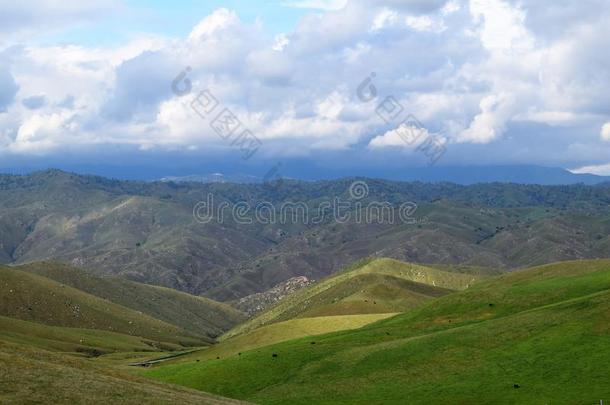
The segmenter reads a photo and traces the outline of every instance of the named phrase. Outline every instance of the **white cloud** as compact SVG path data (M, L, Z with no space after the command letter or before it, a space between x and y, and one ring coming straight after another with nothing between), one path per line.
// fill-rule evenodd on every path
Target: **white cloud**
M606 164L585 166L578 168L570 170L571 172L579 174L594 174L602 176L610 176L610 163Z
M569 126L589 118L589 117L579 115L569 111L529 111L521 114L517 114L513 117L513 121L520 122L529 122L546 124L552 126Z
M280 34L279 34L275 37L275 41L272 47L272 49L279 52L283 51L290 42L290 40L288 36L284 33Z
M489 95L483 98L480 103L480 113L475 116L468 128L461 132L457 138L458 142L487 143L492 141L503 134L507 122L510 117L514 105L514 101L511 95L506 93L497 95Z
M373 21L371 29L373 32L381 30L386 27L393 25L398 21L399 16L397 12L384 7L376 16Z
M220 8L212 13L212 14L204 18L196 25L188 36L188 40L192 42L203 41L214 39L218 34L231 28L234 27L240 23L239 19L235 13L225 8Z
M454 0L450 0L443 6L441 10L441 14L445 16L449 15L458 11L461 9L460 3L458 1Z
M19 128L15 141L9 145L9 149L13 152L31 154L44 154L57 148L62 142L66 142L80 128L74 121L76 117L74 114L67 112L44 114L35 114L29 117ZM56 135L61 133L61 137Z
M260 24L241 21L237 12L222 8L202 18L185 38L174 39L142 35L121 46L107 47L29 45L0 49L0 149L17 153L46 153L64 145L130 144L145 149L158 148L220 150L225 144L188 105L189 98L205 87L265 143L265 154L305 154L321 149L369 148L375 150L404 146L404 140L375 114L375 106L390 94L400 100L405 112L414 114L433 132L442 131L450 143L462 151L471 144L492 148L502 137L516 139L515 148L527 149L536 140L537 132L514 135L512 126L560 131L565 140L561 145L581 145L561 152L566 159L578 148L581 163L584 150L594 150L610 139L610 124L605 124L599 134L599 122L608 122L610 107L606 89L610 87L610 58L605 51L610 45L610 29L602 16L610 17L610 4L589 0L598 6L596 14L548 2L543 8L535 1L492 0L448 1L351 0L345 1L294 1L291 6L315 8L324 12L307 13L293 30L273 37ZM181 98L171 92L171 81L189 65L193 94ZM377 73L372 83L378 94L374 101L364 102L357 98L356 87L373 72ZM561 20L570 27L571 35L544 30L540 23ZM95 7L64 11L64 15L94 15ZM568 21L565 10L575 14L575 22ZM111 3L99 0L97 10Z
M482 25L480 29L480 38L482 43L485 48L491 51L503 51L531 49L533 42L531 37L524 25L525 17L525 12L519 8L510 6L509 4L501 0L470 0L470 11L476 21L481 21Z
M429 32L434 32L438 33L443 31L446 28L442 22L443 21L436 20L426 15L421 16L407 16L406 20L405 22L407 26L416 31Z
M600 133L601 139L605 141L610 141L610 122L606 122L602 127Z
M405 148L410 149L414 149L430 136L430 134L427 129L408 125L402 125L395 129L388 131L382 135L374 137L368 144L369 148L374 149L393 147Z

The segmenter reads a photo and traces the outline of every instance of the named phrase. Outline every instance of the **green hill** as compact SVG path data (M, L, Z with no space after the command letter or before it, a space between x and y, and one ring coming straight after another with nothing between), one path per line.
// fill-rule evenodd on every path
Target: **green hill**
M86 271L64 264L45 262L43 263L34 263L17 267L17 269L40 275L114 303L143 313L155 318L177 326L193 334L214 338L218 336L244 320L245 316L231 306L205 298L191 295L167 288L141 284L114 277L97 277Z
M223 341L204 350L200 350L180 357L172 361L180 363L214 359L218 357L222 358L230 356L256 348L265 346L302 337L320 335L338 331L355 329L397 315L396 313L384 313L382 314L346 315L334 316L322 316L310 318L298 318L267 325Z
M418 307L431 298L439 297L449 293L453 290L461 290L481 279L482 275L444 271L430 267L407 263L389 259L374 259L357 263L343 271L305 288L285 298L277 304L249 321L236 327L222 337L224 339L250 331L262 326L299 317L309 317L403 312Z
M144 338L152 342L151 346L174 348L187 345L201 345L212 342L212 339L196 335L142 313L116 304L44 277L8 267L0 267L0 316L53 326L99 330Z
M133 404L151 403L156 404L237 404L242 402L219 397L135 376L125 371L101 365L92 361L41 350L0 340L0 403L16 403L88 404L93 403L108 404L112 403Z
M26 345L47 350L96 357L103 354L119 352L151 352L158 350L159 343L136 336L94 329L72 328L46 325L38 323L0 316L0 341L9 342L22 345ZM171 349L179 346L166 344L164 349ZM155 354L148 353L148 357Z
M429 301L420 308L352 331L344 331L316 337L314 346L309 338L298 339L248 351L236 356L205 361L162 365L147 372L149 376L195 388L261 403L318 403L333 398L346 402L425 403L599 403L600 399L610 400L610 375L606 367L610 358L610 260L592 260L560 263L528 269L484 280L464 291L457 292Z

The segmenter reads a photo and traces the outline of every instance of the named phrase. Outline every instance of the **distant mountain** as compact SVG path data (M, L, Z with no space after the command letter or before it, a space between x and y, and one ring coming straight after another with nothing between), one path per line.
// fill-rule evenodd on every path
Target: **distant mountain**
M183 182L210 183L229 183L244 184L259 183L263 181L263 178L254 176L237 174L227 175L220 173L211 173L213 174L178 176L169 176L161 178L160 181L165 182L174 182L178 183Z
M69 172L93 174L105 177L125 180L215 183L243 183L248 184L275 181L279 178L307 181L334 180L347 177L362 177L383 179L395 181L448 182L464 185L494 182L525 184L558 185L581 183L591 185L610 181L610 177L591 174L574 173L563 168L532 165L445 166L417 167L390 163L381 168L368 165L365 159L359 166L336 167L330 162L328 166L295 160L288 162L272 164L268 162L253 163L247 166L227 163L217 164L197 162L197 164L184 160L184 167L171 167L155 166L149 163L138 166L77 166L65 165L60 167ZM23 175L35 171L30 168L2 168L3 172Z
M374 177L398 181L449 182L464 185L499 182L504 183L554 185L584 184L593 185L610 181L610 177L591 174L574 173L562 168L557 168L529 165L514 165L510 166L452 166L416 167L395 171L370 172L363 170L360 174L367 177ZM239 174L232 174L212 173L214 174L163 177L160 181L214 183L260 183L265 180L261 177ZM313 180L330 179L353 176L357 171L352 170L344 172L330 169L321 171L315 170L307 170L290 178Z
M104 276L113 275L144 283L160 285L222 301L230 301L264 291L297 275L318 280L365 256L387 257L415 263L458 264L510 269L568 259L609 257L610 253L610 224L606 219L610 213L610 185L567 185L551 186L494 183L465 186L447 183L412 183L360 178L348 178L330 181L304 182L289 180L271 187L267 184L194 183L122 181L50 170L26 175L0 175L0 263L21 264L50 259L60 260ZM350 191L355 181L367 183L365 193L359 201L363 207L376 202L385 202L395 209L406 203L416 205L407 222L356 221L355 210L348 221L335 221L330 214L315 222L316 209L335 200L354 201ZM277 213L285 204L300 202L310 209L310 221L261 221L253 208L262 202L270 203ZM208 196L213 196L213 206L228 206L221 222L217 213L209 221L200 221L193 215ZM235 207L249 207L244 221L231 216Z
M555 168L525 165L517 165L513 166L482 166L417 168L406 170L401 180L408 181L439 182L450 182L465 185L480 183L500 182L505 183L532 184L549 185L577 184L581 183L591 185L610 181L610 177L591 174L577 174L562 168Z

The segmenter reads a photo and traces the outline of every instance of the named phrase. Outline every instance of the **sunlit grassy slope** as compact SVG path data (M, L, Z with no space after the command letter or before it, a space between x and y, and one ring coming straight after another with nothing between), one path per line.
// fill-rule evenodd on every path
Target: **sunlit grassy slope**
M245 319L244 315L231 306L205 298L195 296L166 288L137 283L114 277L97 277L88 272L65 264L46 262L18 266L17 269L37 274L43 276L119 305L141 312L155 318L177 326L189 332L203 336L216 337Z
M151 317L145 314L97 297L41 276L7 267L0 267L0 316L53 326L98 330L132 336L137 336L157 343L159 347L164 346L174 347L188 345L201 345L211 342L210 338L201 337L185 331L178 327Z
M256 348L301 337L319 335L344 330L356 329L368 324L397 315L393 313L380 314L347 315L335 316L326 316L310 318L299 318L271 324L221 342L204 350L194 352L188 355L177 358L173 363L182 363L220 358L237 354Z
M146 372L149 376L195 388L261 403L318 403L347 401L366 403L599 403L599 399L610 400L610 301L610 260L595 260L559 263L520 271L485 280L464 291L456 292L430 301L418 309L356 330L317 336L313 346L309 337L267 346L225 358L160 366Z
M116 403L127 404L231 404L240 402L207 394L138 377L124 371L100 365L88 360L37 349L0 340L0 403L89 404L93 403L106 404Z
M429 299L441 296L455 290L462 290L483 277L481 275L439 270L435 268L397 261L390 259L376 259L364 261L295 293L285 298L273 307L247 322L239 325L224 335L223 339L242 334L262 326L299 317L304 317L403 312L417 307Z

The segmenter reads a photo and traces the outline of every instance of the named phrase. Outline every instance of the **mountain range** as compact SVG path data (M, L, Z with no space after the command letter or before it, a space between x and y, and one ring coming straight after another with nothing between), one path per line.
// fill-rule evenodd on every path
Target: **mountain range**
M443 166L441 165L412 167L407 165L397 166L388 164L383 167L368 167L366 161L361 162L360 166L339 167L301 162L297 159L289 163L275 162L254 162L248 165L244 165L237 162L206 162L199 159L194 161L177 157L172 160L182 164L165 167L162 158L155 159L155 164L142 162L139 166L117 165L100 165L70 164L60 161L54 162L55 166L67 172L84 173L123 180L193 182L261 183L278 177L306 181L334 180L346 177L354 177L381 178L394 181L447 182L468 185L484 182L554 185L577 184L597 184L610 181L610 176L582 173L559 167L551 167L528 164L500 165ZM0 170L7 173L24 175L49 168L49 162L44 162L39 165L23 166L6 166Z
M318 280L363 257L377 256L421 263L454 264L511 269L562 260L605 257L610 247L608 207L610 203L610 186L603 184L591 186L581 184L553 186L489 183L466 186L449 183L399 182L360 178L348 178L330 181L305 182L288 180L273 184L191 183L122 181L50 170L26 175L0 175L0 262L7 264L21 264L44 260L62 261L87 269L97 275L122 277L133 281L163 286L223 301L231 301L264 291L297 275ZM338 222L329 216L319 223L296 221L266 223L255 218L256 212L250 209L246 214L248 224L227 216L224 221L214 220L204 223L194 216L194 208L212 196L215 205L227 204L228 212L245 204L254 207L263 201L276 207L298 202L313 210L336 199L351 203L352 219ZM395 209L407 202L413 211L407 221L355 221L358 201L362 206L383 201ZM360 200L353 200L350 187L364 182L367 194Z

